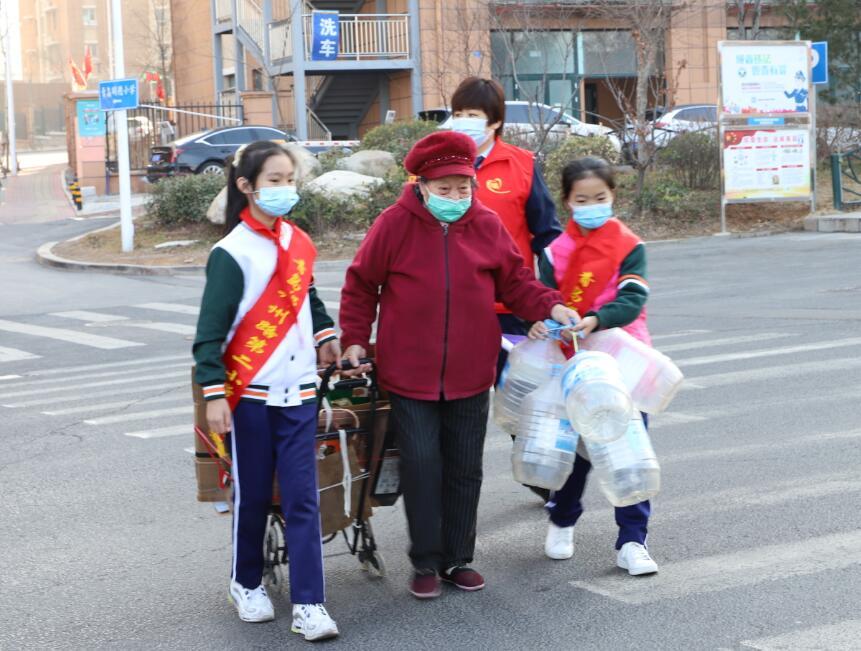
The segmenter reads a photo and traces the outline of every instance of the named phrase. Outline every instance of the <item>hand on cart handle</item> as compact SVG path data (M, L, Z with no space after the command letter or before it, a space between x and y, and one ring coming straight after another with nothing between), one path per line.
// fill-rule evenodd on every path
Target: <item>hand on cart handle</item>
M367 356L367 352L362 346L356 345L351 345L344 353L342 359L342 366L343 374L348 377L353 377L367 373L372 370L372 363L361 363Z
M337 363L341 357L342 353L339 340L333 339L321 345L318 350L318 357L320 365L327 366Z

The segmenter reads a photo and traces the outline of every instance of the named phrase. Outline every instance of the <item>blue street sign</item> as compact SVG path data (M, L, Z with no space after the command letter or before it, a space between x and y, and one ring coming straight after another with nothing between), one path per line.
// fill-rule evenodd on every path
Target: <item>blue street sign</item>
M312 11L312 38L311 61L329 61L336 60L339 52L339 37L340 29L338 11Z
M106 111L132 109L137 108L139 101L139 92L138 81L135 77L130 79L124 79L103 81L99 82L99 95L100 109Z
M812 74L812 83L817 84L829 84L828 63L828 42L812 42L813 61Z

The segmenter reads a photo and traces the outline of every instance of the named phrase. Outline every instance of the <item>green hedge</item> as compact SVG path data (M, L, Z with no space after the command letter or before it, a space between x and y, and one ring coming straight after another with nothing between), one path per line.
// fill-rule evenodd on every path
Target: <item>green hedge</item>
M153 185L146 206L148 215L158 224L164 226L172 226L199 223L206 221L206 212L215 197L225 185L225 178L221 175L202 175L185 175L164 179Z
M707 132L690 132L680 134L673 138L665 148L659 151L657 159L660 166L668 168L685 188L699 190L715 189L719 186L720 174L720 151L716 139Z
M439 124L432 122L413 120L409 121L402 121L376 127L366 133L358 150L380 150L389 152L393 154L398 164L401 165L408 152L418 140L434 132L439 128Z

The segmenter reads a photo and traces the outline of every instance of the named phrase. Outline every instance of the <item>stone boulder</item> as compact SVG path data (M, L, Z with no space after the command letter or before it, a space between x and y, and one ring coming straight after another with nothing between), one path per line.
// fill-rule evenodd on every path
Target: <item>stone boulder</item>
M350 171L342 170L336 170L323 174L304 186L310 191L327 196L346 197L357 195L367 195L377 186L384 182L381 178L365 175Z
M355 153L338 161L337 166L339 169L379 178L384 178L392 169L397 168L397 163L393 154L389 152L377 150L368 150Z
M225 213L226 207L227 187L225 186L215 197L207 210L206 217L212 223L218 225L223 225L226 220Z
M288 150L297 158L300 168L300 178L306 181L316 178L322 172L322 167L318 159L309 150L298 144L288 142L283 146Z

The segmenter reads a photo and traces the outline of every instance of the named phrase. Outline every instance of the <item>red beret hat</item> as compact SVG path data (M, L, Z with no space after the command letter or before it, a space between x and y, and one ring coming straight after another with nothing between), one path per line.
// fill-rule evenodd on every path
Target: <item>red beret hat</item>
M475 173L474 164L477 153L476 145L472 138L462 133L446 130L440 130L423 138L416 143L407 155L404 162L407 171L412 175L431 179L435 179L451 175L460 175L473 177Z

